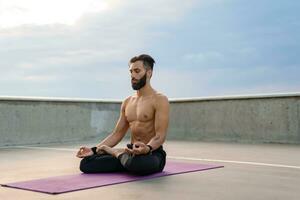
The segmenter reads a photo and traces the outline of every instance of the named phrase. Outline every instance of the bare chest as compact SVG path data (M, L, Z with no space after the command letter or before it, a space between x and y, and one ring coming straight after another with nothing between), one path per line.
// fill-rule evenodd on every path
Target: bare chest
M154 104L154 100L151 98L147 98L143 99L133 98L128 103L125 110L125 115L129 123L130 122L137 121L144 122L155 119L154 118L155 111Z

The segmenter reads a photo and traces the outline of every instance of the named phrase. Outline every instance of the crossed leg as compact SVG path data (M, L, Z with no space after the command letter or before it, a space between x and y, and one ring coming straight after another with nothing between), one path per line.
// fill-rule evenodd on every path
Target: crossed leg
M128 171L134 174L145 175L153 173L162 171L165 165L166 159L166 154L162 147L157 150L153 151L152 154L144 155L133 155L126 153L124 149L120 149L112 148L107 146L100 149L106 152L106 154L98 154L90 156L83 158L80 164L80 170L85 173L94 173L109 172L124 171Z

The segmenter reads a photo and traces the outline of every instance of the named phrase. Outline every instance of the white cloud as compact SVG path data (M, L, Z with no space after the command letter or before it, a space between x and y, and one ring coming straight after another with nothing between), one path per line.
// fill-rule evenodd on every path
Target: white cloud
M148 43L162 36L164 32L155 32L151 28L154 24L163 25L169 23L174 23L182 17L192 6L195 1L175 1L171 0L161 1L130 0L126 1L112 0L100 2L106 3L109 9L98 11L92 9L91 4L97 1L76 1L62 0L48 1L44 4L39 1L0 1L2 3L0 18L0 52L2 56L0 63L1 74L0 83L7 86L1 88L1 95L65 96L121 98L131 93L127 63L130 57L140 53L147 52ZM16 21L12 22L8 20L12 14L16 14ZM71 14L63 17L63 12ZM33 21L36 16L41 21ZM70 8L71 4L75 8ZM78 10L80 6L83 10ZM45 12L43 16L40 12ZM23 16L22 19L17 17Z
M0 27L5 27L5 28L18 26L20 25L27 24L40 25L57 23L66 24L70 25L75 23L84 13L93 12L98 12L109 9L108 1L86 0L53 0L49 1L41 0L2 0L0 10Z

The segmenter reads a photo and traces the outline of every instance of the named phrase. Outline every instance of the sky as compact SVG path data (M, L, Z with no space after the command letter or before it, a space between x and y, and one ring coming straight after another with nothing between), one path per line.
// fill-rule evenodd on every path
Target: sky
M185 98L215 96L261 94L300 92L300 1L292 0L184 0L75 0L0 0L0 96L27 96L112 99L122 99L136 92L131 88L128 62L131 57L145 53L151 55L156 61L151 82L153 88L171 98Z

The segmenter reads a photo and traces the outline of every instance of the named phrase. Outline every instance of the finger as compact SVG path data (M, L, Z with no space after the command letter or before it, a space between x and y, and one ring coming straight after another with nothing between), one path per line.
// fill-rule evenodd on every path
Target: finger
M138 143L134 143L133 145L133 149L136 149L140 147L141 145L141 144L137 142Z
M91 148L87 147L83 147L82 149L85 151L89 150Z
M139 148L136 148L136 147L132 149L132 152L135 153L139 151Z
M81 155L81 154L80 150L79 150L76 155Z
M142 152L138 149L133 149L133 153L137 155L138 155Z
M140 146L134 145L133 151L134 150L141 151L144 147L145 146Z
M130 148L125 148L125 152L131 154L133 153L133 150L129 149Z
M76 157L81 158L82 158L82 155L77 154Z
M132 150L134 150L138 148L140 146L138 146L135 144L134 143Z
M129 148L125 148L125 151L131 153L133 153L133 150Z
M79 153L82 154L86 152L86 147L83 147L79 149Z
M134 153L134 155L141 155L142 153L138 151L139 152Z

